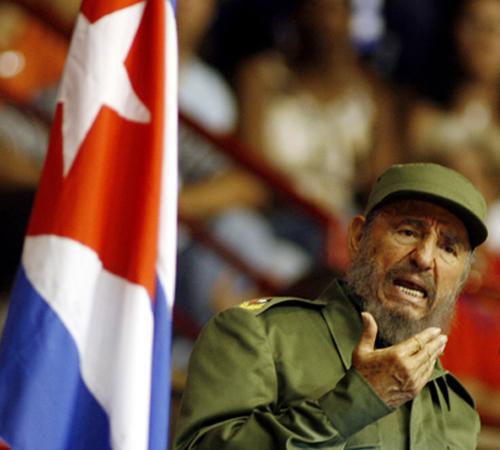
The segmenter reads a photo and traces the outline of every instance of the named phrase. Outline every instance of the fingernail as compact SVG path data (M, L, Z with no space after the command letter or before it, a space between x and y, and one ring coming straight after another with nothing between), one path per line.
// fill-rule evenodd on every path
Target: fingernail
M447 343L448 339L449 338L445 335L441 335L439 338L440 341L442 345L445 345Z
M433 327L431 328L432 332L433 335L437 335L441 334L441 329L437 327Z

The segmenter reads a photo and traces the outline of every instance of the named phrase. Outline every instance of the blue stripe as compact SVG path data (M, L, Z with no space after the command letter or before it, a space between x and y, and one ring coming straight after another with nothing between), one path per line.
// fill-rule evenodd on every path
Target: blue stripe
M170 380L171 376L170 369L171 327L171 323L172 317L167 305L166 296L163 287L159 281L157 281L156 292L156 299L154 307L154 332L151 404L150 429L150 435L149 450L165 450L168 446L168 436L170 393Z
M110 433L107 415L88 390L82 380L79 369L79 357L74 340L58 317L44 300L33 288L26 277L25 271L20 268L11 299L9 313L0 348L0 435L14 450L110 450Z

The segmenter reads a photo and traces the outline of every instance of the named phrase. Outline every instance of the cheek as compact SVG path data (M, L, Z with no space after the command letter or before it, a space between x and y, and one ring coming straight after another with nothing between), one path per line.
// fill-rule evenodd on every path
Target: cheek
M456 269L446 267L439 270L438 267L436 281L438 297L443 297L448 295L452 292L456 291L460 284L463 276L464 266L459 267L461 268L454 268Z
M395 245L392 243L381 240L375 244L375 250L377 255L379 255L377 259L377 265L381 271L386 272L395 266L399 264L404 260L408 253L404 247L399 245Z
M378 253L381 255L377 258L374 258L372 265L372 288L378 291L384 291L387 286L388 278L387 274L397 263L397 259L391 252L386 251Z

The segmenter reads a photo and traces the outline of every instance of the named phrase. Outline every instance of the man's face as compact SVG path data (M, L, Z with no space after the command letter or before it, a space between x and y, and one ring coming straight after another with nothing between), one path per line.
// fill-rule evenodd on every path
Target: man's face
M364 217L357 216L351 225L350 247L353 258L353 264L347 276L348 283L363 299L365 308L373 314L378 323L381 336L390 343L402 340L430 326L438 326L446 330L452 317L455 300L464 282L470 263L470 247L466 228L457 217L442 207L423 201L412 200L394 203L382 209L370 224L366 225Z

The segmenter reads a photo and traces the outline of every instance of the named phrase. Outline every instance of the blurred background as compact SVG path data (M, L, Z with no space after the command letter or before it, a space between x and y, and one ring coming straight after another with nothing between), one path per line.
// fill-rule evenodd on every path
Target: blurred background
M334 276L341 275L347 264L345 233L349 217L362 210L369 186L383 169L394 162L435 161L461 171L477 185L489 203L489 240L478 252L472 274L458 304L455 322L443 361L475 396L484 425L479 448L500 450L500 0L177 0L179 47L179 167L180 171L178 259L174 347L173 426L175 430L175 410L182 391L190 349L202 325L216 312L247 299L265 295L283 294L315 297ZM81 3L77 0L0 0L0 325L4 318L9 294L21 253L24 235L43 162L71 33Z

